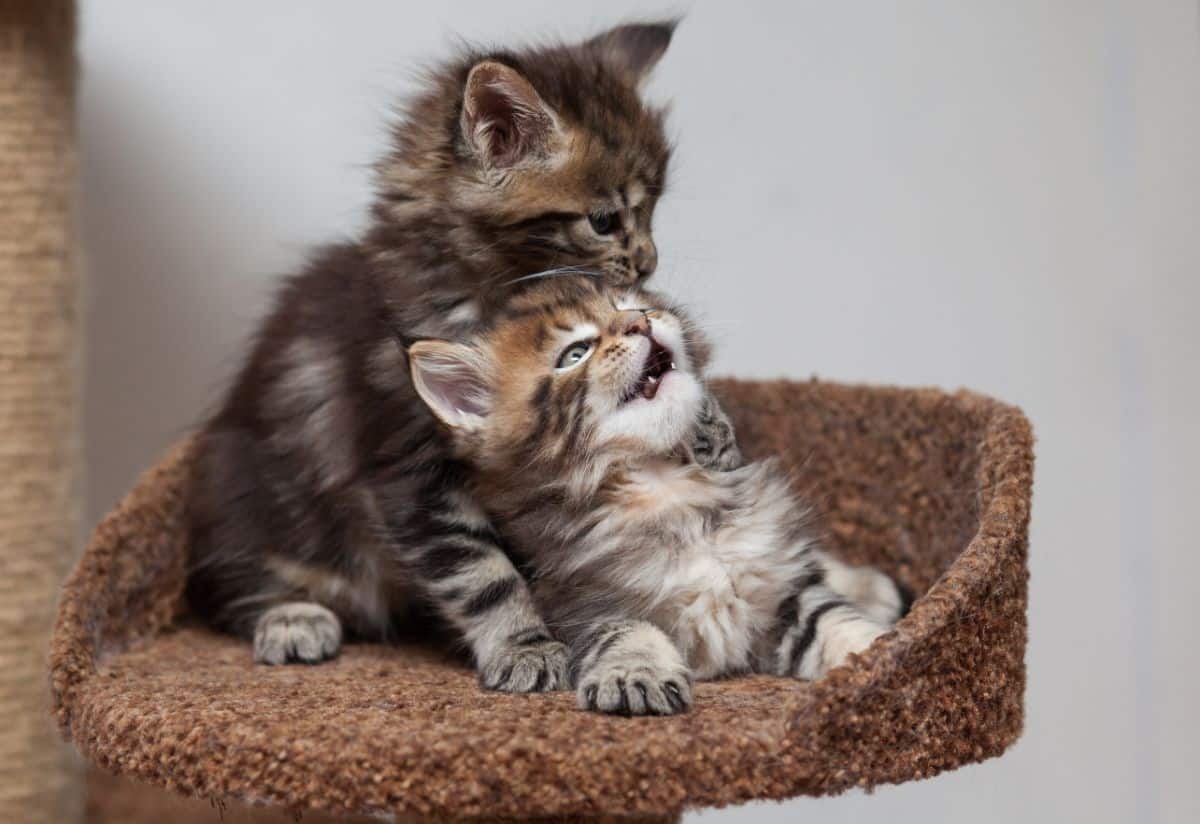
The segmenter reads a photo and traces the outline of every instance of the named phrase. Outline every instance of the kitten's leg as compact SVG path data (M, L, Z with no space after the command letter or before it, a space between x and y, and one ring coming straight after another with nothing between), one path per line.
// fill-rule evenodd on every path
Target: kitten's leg
M446 507L426 521L424 545L415 571L435 608L470 646L484 688L510 692L532 692L567 689L567 647L552 637L535 605L527 584L495 538L483 514L457 493L444 498Z
M259 616L254 629L253 642L253 653L255 662L271 665L298 662L313 664L334 657L340 649L342 638L342 625L334 613L318 603L297 601L279 604L268 609Z
M692 703L690 671L676 647L658 627L641 620L619 620L599 624L573 644L570 669L571 679L576 686L578 703L581 708L608 713L628 715L669 715L684 712Z
M424 549L420 570L435 608L462 636L472 651L484 688L510 692L536 692L566 688L567 647L553 639L537 611L526 583L498 544L484 533L474 534L445 534Z
M709 394L704 399L701 405L691 445L692 456L696 462L705 468L725 471L737 468L744 464L744 459L737 443L732 423L713 395Z
M786 610L788 623L776 652L776 674L811 680L820 677L845 661L848 655L866 650L875 639L889 630L891 625L873 619L814 576L799 591Z
M857 567L846 564L826 553L818 551L814 554L822 571L825 585L858 608L869 617L881 623L891 624L907 613L911 603L911 595L897 584L891 577L880 571L868 566Z

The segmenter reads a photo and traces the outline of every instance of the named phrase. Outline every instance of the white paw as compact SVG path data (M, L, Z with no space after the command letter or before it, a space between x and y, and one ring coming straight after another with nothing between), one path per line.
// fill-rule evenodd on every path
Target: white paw
M894 580L889 576L875 569L863 568L861 578L862 599L854 601L867 616L879 623L890 625L896 622L908 609L908 600Z
M890 626L865 617L839 618L828 621L819 631L818 641L800 659L796 677L808 680L814 680L823 676L831 670L845 662L849 655L863 652L871 646L875 639L889 631Z
M517 693L539 692L563 689L568 686L567 672L568 652L566 645L556 641L548 640L532 644L507 646L494 655L480 670L480 680L485 689Z
M607 713L625 715L671 715L685 712L692 704L691 677L680 656L647 656L623 655L603 658L586 671L578 684L577 701L580 708Z
M822 553L822 564L824 568L826 585L851 603L867 616L876 622L889 625L894 623L907 611L910 600L891 577L880 571L868 566L850 566Z
M333 612L321 605L309 602L294 602L275 606L265 611L256 624L253 645L254 660L258 663L277 665L291 662L318 663L336 655L341 646L342 632L340 621Z

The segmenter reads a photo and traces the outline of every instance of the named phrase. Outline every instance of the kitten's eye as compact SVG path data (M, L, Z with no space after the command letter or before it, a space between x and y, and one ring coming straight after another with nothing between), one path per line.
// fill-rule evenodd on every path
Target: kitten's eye
M600 235L607 235L615 231L618 226L618 221L615 212L604 212L600 213L590 213L588 219L593 231Z
M594 342L590 341L581 341L570 345L560 355L556 364L556 369L564 369L573 367L584 361L591 353L594 347Z

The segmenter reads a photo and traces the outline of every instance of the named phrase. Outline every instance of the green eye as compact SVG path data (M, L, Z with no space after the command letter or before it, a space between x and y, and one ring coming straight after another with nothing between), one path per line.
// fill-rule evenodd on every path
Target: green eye
M572 344L565 349L559 357L555 368L562 369L573 367L585 360L592 350L594 345L593 341L581 341Z
M589 222L594 232L600 235L607 235L612 233L617 228L618 224L617 218L615 214L611 212L603 212L589 214Z

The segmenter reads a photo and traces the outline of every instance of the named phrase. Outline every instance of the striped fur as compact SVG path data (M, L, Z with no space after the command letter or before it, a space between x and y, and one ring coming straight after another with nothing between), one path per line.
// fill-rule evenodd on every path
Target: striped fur
M583 270L610 284L631 284L651 275L658 259L650 231L654 207L665 186L669 153L661 111L643 103L637 88L671 39L671 24L625 25L584 43L519 50L468 50L432 71L395 130L392 149L377 166L377 192L370 225L358 240L318 252L304 272L286 282L225 399L204 426L192 487L190 601L194 610L217 626L253 639L257 661L317 661L335 654L343 634L378 639L444 625L470 652L485 687L516 691L553 689L565 685L567 650L549 631L508 548L469 493L466 470L412 388L403 343L420 336L459 339L487 325L496 309L533 282L530 273Z
M452 430L459 456L468 464L475 496L530 571L535 600L554 633L572 647L568 676L583 707L606 712L663 714L683 711L691 702L690 680L756 670L814 679L866 647L895 621L904 606L895 583L875 570L851 568L818 551L806 530L806 508L793 494L789 477L774 459L723 471L696 462L696 427L711 414L699 375L700 334L681 311L643 289L616 290L583 278L558 278L513 299L492 329L472 343L418 342L410 350L415 387L437 417Z

